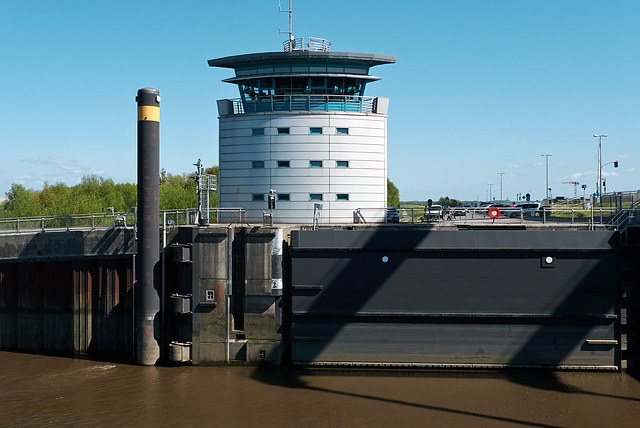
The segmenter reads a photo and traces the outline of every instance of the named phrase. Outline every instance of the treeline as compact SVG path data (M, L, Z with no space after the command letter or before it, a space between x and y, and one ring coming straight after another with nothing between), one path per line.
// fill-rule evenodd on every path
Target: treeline
M62 183L51 185L45 182L42 190L27 189L19 184L13 184L10 191L6 193L7 200L0 207L0 218L7 218L62 215L92 213L99 213L111 208L118 212L127 212L131 208L137 206L137 185L130 183L116 183L112 180L103 178L96 175L83 176L80 183L70 187ZM194 174L171 175L163 169L159 178L160 188L160 210L194 208L198 206L198 199ZM217 191L210 196L210 207L218 207L218 196ZM218 166L206 168L205 173L218 175Z
M432 204L435 204L444 206L455 207L462 206L462 201L455 199L447 197L449 196L440 197L436 202L432 200ZM428 201L419 201L415 200L413 201L402 201L402 204L409 205L428 205Z
M0 205L0 218L48 216L94 213L104 212L111 208L116 212L126 212L137 205L137 185L130 183L116 183L112 180L95 175L83 176L80 183L70 187L63 183L51 185L45 182L42 190L28 189L19 184L13 184L10 191L6 193L7 200ZM160 210L195 208L199 206L194 173L178 175L169 174L163 169L159 178ZM398 188L387 178L388 206L398 207L400 204ZM218 190L210 195L210 207L218 207ZM218 165L205 169L206 174L220 175Z

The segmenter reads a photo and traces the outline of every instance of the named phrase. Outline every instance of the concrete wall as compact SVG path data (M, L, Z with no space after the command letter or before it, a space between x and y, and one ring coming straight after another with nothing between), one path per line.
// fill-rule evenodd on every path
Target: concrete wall
M169 341L190 345L190 361L194 364L221 364L225 363L254 364L265 360L277 365L282 360L279 309L281 289L273 293L273 242L276 237L282 238L282 234L270 229L255 228L251 229L227 227L185 227L180 229L168 249L170 261L167 265L167 296L189 296L191 309L182 313L167 313Z

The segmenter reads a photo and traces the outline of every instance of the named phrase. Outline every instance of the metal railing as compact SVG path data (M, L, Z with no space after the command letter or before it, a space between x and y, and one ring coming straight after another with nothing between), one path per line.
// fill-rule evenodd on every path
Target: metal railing
M636 224L640 223L640 200L637 200L632 203L630 207L621 210L607 223L607 228L613 230L621 230L632 224Z
M510 208L502 209L499 216L493 218L489 216L489 208L467 208L457 207L440 210L430 210L423 207L403 207L396 209L398 215L390 214L383 216L381 221L380 209L371 209L361 208L357 211L370 223L431 224L444 226L465 224L472 225L493 224L560 225L585 225L592 229L618 229L622 226L635 222L640 222L640 205L626 208L604 207L593 206L587 209L572 207L564 205L559 207L544 207L540 210L530 211L517 208Z
M249 113L268 112L306 111L329 112L340 112L373 113L377 113L377 97L349 95L329 95L293 94L289 95L259 96L254 99L246 101L239 99L228 99L232 106L230 110L234 115Z
M304 37L301 37L292 39L283 42L284 52L301 51L330 51L331 44L328 40L320 38L314 37L309 37L308 42L305 46Z
M107 227L134 228L136 224L136 214L134 210L128 212L114 212L83 214L14 218L0 219L0 234L7 233L58 231L83 230L88 230ZM166 210L160 211L159 220L160 227L172 228L177 226L194 224L198 223L197 208L175 210ZM241 208L210 208L210 217L207 223L243 223L246 212Z

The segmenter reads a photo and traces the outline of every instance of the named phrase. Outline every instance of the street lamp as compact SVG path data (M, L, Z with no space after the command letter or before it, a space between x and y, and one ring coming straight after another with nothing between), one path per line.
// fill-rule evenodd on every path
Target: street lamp
M602 181L601 183L602 174L601 169L602 171L601 152L601 146L602 138L609 136L606 134L594 134L593 137L598 138L599 142L598 147L598 173L596 189L596 196L600 196L602 193Z
M492 189L493 183L490 182L488 183L489 187L489 201L493 200L492 199Z
M502 203L503 199L503 193L502 188L503 190L502 181L503 176L505 173L503 172L499 172L498 175L500 175L500 200Z
M552 156L552 154L541 154L542 157L543 155L546 159L546 196L547 204L549 201L549 190L548 171L548 160L549 156Z

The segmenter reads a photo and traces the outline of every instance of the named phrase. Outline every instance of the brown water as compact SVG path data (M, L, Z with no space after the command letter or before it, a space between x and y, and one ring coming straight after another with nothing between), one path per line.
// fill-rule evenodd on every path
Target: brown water
M0 426L221 426L274 427L445 426L449 427L514 426L640 427L640 382L626 374L597 372L424 372L402 373L398 372L290 371L241 367L147 367L16 353L0 352Z

